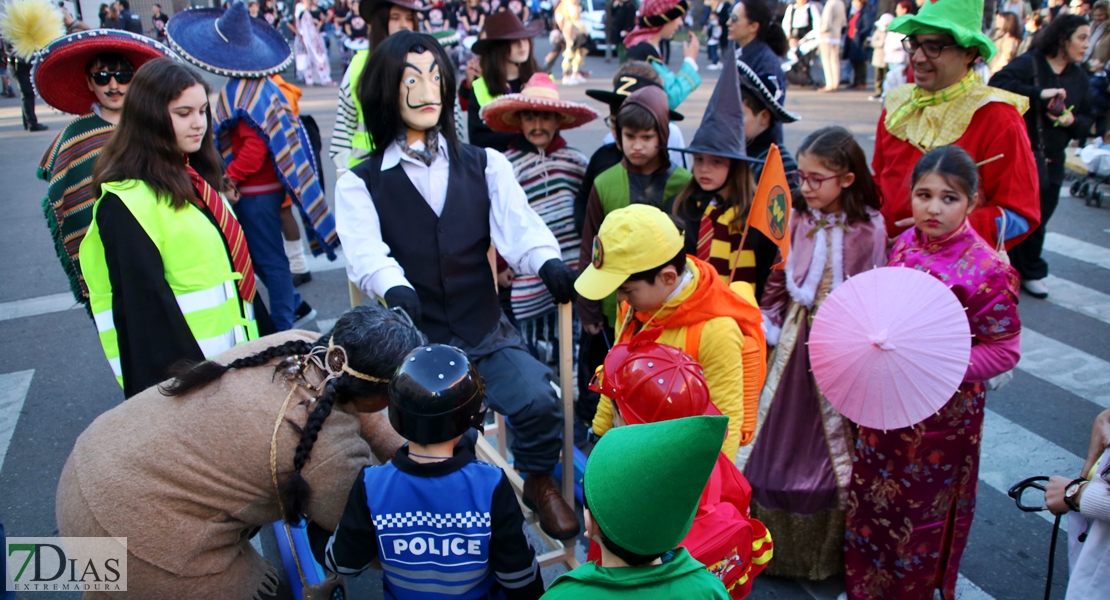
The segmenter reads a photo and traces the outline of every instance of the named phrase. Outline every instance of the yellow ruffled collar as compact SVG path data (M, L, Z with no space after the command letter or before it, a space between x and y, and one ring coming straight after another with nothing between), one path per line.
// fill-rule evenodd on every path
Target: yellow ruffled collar
M922 152L953 143L962 137L978 109L990 102L1001 102L1013 106L1022 114L1028 110L1029 101L1026 97L983 84L977 73L973 70L957 84L936 92L929 92L915 85L903 85L888 92L886 100L886 115L884 126L890 134L919 148Z

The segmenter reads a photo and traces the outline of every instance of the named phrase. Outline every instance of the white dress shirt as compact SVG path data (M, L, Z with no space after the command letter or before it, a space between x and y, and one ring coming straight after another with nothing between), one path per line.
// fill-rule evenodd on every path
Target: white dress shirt
M338 179L335 204L337 232L346 256L348 278L370 297L383 297L390 288L400 285L412 287L405 277L404 270L391 255L390 247L382 240L380 220L365 182L353 172L347 172ZM527 274L537 274L541 266L548 260L561 257L557 241L542 219L529 205L525 193L516 180L510 163L501 153L491 149L486 149L487 162L485 176L491 203L489 225L493 244L514 270ZM438 153L430 167L402 152L395 141L385 149L381 168L383 172L399 164L425 202L437 215L441 215L446 199L449 174L449 157L446 140L440 135ZM423 150L423 142L417 142L412 149ZM466 201L457 197L453 202Z

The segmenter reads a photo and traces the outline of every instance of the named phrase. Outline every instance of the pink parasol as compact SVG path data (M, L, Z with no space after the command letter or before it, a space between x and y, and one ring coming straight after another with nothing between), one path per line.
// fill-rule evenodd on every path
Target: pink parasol
M924 420L944 406L962 382L970 357L970 327L963 307L947 286L929 274L904 267L884 267L865 272L845 281L823 302L814 319L808 344L812 372L822 393L841 414L855 423L875 429L889 430L912 426Z

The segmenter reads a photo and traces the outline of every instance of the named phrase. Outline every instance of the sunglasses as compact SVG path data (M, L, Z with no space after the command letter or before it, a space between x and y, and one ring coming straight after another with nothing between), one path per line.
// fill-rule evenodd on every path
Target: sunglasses
M112 72L106 71L100 71L89 74L94 83L99 86L105 86L109 84L110 80L114 77L119 85L124 85L129 84L134 75L134 71L116 71Z
M926 57L934 59L939 58L943 51L948 48L959 47L959 44L943 44L934 41L918 42L918 41L907 37L902 40L903 49L912 57L916 53L918 49L921 49Z

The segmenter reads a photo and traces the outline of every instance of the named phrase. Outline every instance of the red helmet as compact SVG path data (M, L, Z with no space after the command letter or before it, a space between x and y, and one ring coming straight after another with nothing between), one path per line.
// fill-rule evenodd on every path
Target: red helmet
M678 348L656 342L662 330L654 329L639 334L629 342L615 345L604 362L602 383L590 387L613 399L628 424L650 423L693 416L721 414L712 403L701 365Z

